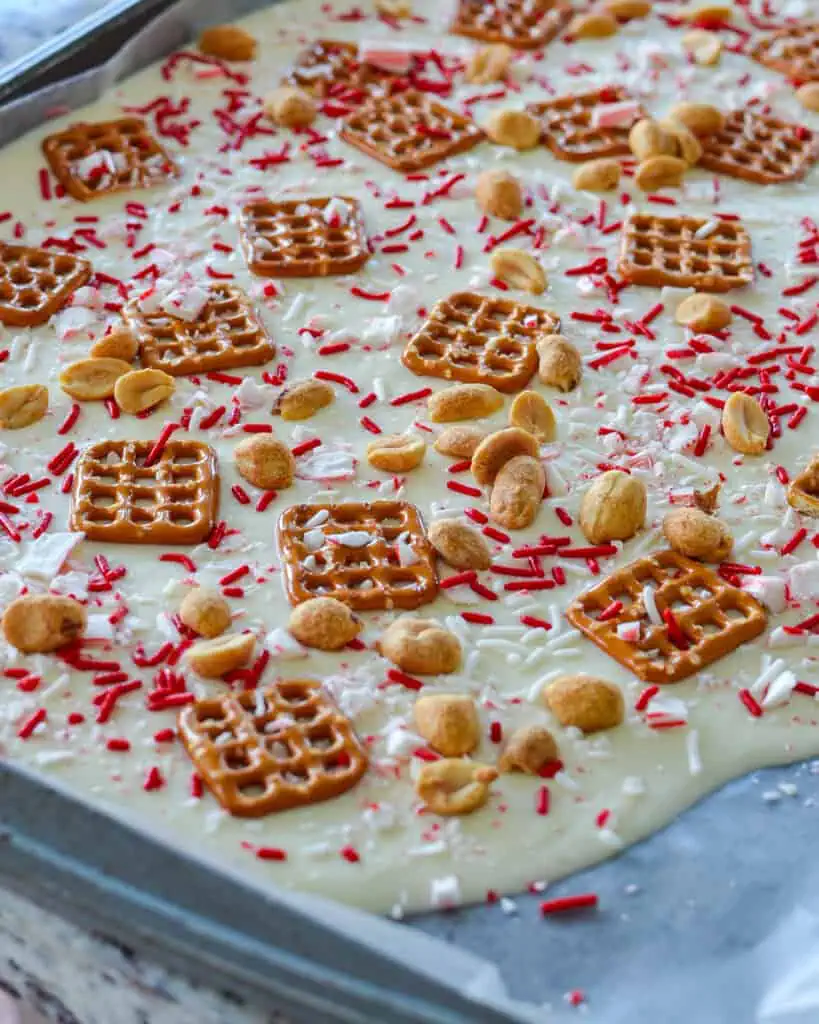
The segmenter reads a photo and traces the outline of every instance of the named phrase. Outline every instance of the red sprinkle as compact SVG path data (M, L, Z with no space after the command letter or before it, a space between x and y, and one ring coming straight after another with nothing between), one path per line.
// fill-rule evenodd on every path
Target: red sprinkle
M347 845L340 850L340 854L342 858L351 863L356 863L360 861L360 856L356 849L352 845Z
M763 714L763 710L754 697L748 689L739 689L738 694L739 698L749 712L754 717L761 717Z
M40 724L46 721L47 713L44 708L39 708L20 726L17 732L17 736L21 739L25 740L29 738Z
M548 814L550 803L550 794L547 786L543 785L538 789L536 797L535 808L537 814L542 815Z
M596 893L587 893L558 898L541 902L540 907L540 911L542 915L546 915L579 909L594 908L598 906L598 897Z

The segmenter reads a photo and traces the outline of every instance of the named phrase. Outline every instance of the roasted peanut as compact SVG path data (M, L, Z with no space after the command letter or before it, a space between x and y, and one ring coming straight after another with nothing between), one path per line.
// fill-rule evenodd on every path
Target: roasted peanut
M678 306L675 313L675 319L677 323L698 332L713 332L727 327L732 321L733 316L729 305L720 298L707 294L696 293L685 298Z
M96 357L77 361L68 365L60 374L60 386L65 393L80 401L100 400L113 396L116 381L125 374L131 372L131 365L123 360L105 357Z
M699 138L712 134L721 130L725 120L723 113L717 108L709 104L690 102L685 101L674 105L669 112L670 117L686 126L693 134Z
M722 411L722 423L723 433L728 444L737 451L744 454L755 455L760 454L766 450L770 429L769 419L759 403L754 397L743 392L735 392L728 398Z
M614 540L627 540L634 536L644 525L647 506L646 488L642 481L633 476L617 470L609 470L597 477L583 495L580 508L579 525L586 539L593 545Z
M205 638L211 639L220 635L230 626L232 619L230 607L220 592L201 587L194 587L185 595L180 606L179 615L184 625Z
M728 22L732 21L733 15L733 7L729 4L705 4L703 5L693 6L680 12L680 16L685 20L692 22Z
M481 533L472 527L453 519L440 519L433 522L428 529L428 538L434 549L446 563L454 568L484 570L489 568L491 558L487 543Z
M469 58L465 71L466 81L478 85L483 85L503 80L507 75L512 56L512 49L504 43L498 43L478 47Z
M313 123L317 115L317 106L313 97L299 88L288 86L280 86L265 98L264 108L269 118L276 124L291 128L308 126Z
M14 386L0 391L0 428L7 429L19 429L27 427L41 420L46 414L48 407L48 390L44 385L34 384Z
M116 359L131 363L135 358L139 348L138 340L128 328L121 326L114 329L108 334L97 340L90 349L90 356L95 357L106 357Z
M633 155L640 161L642 161L655 157L667 155L673 156L676 152L676 146L673 138L655 121L649 118L645 118L636 122L630 130L628 138L629 146Z
M517 220L523 209L523 194L519 180L509 172L498 169L482 171L477 180L475 192L476 200L480 209L487 214L507 220Z
M490 257L490 267L495 277L507 283L513 287L526 291L532 294L541 294L547 287L547 279L545 271L539 261L529 253L523 250L506 247L494 249Z
M809 82L800 86L796 91L795 95L804 108L812 112L819 112L819 82Z
M722 41L716 33L706 30L696 29L686 33L682 40L683 49L689 54L695 63L701 66L713 66L719 63L723 47Z
M392 473L405 473L417 468L423 460L426 449L426 444L424 440L416 435L400 434L382 435L367 445L367 459L370 465L376 469Z
M310 418L323 408L329 406L334 400L335 394L331 386L322 380L306 379L287 386L279 395L275 404L274 412L280 414L284 421L300 421Z
M563 335L553 334L537 339L536 346L539 358L538 375L542 383L554 387L563 392L571 391L579 384L582 373L582 362L578 350Z
M403 19L412 17L413 13L412 4L407 0L375 0L375 6L377 11L381 14L394 19Z
M6 607L2 620L3 633L7 643L24 653L48 653L56 650L83 635L86 629L87 619L85 608L72 598L65 596L43 594L18 597Z
M533 435L541 445L554 441L556 436L556 420L552 409L542 395L532 390L527 390L518 394L513 401L509 411L509 422L511 426L519 428Z
M510 147L522 151L534 148L538 144L542 128L540 121L530 113L523 111L506 109L493 111L486 123L484 128L489 139L496 144Z
M228 61L248 61L254 59L256 52L256 39L245 30L235 25L217 25L204 30L199 38L199 49L204 54Z
M543 699L549 709L562 726L576 728L587 734L615 727L622 722L624 715L624 701L620 689L614 684L602 679L583 674L573 674L558 677L549 682L543 692Z
M793 478L788 488L787 497L788 503L798 511L811 517L819 517L819 455L814 455L803 471Z
M609 37L617 33L618 27L616 18L605 11L601 10L576 15L570 22L567 29L568 35L577 39L600 39Z
M234 450L234 460L239 474L252 485L266 490L287 488L292 484L295 473L295 459L286 444L269 434L255 434L240 441Z
M125 413L136 414L155 406L171 397L174 393L176 386L175 378L158 369L144 369L140 370L132 370L117 379L114 388L114 397L120 409Z
M696 508L677 508L667 513L663 522L663 532L671 548L686 557L708 562L721 562L730 554L733 544L733 539L727 526L720 520Z
M490 434L480 443L472 457L471 470L476 482L482 485L493 483L502 467L516 456L525 455L536 458L539 454L539 448L537 440L533 434L515 425Z
M477 747L480 737L480 724L474 700L468 695L438 693L420 697L413 706L414 721L419 734L431 748L446 757L459 757L470 753Z
M215 638L198 641L185 652L186 661L197 674L205 678L219 678L230 672L243 666L248 662L254 651L256 640L252 633L242 633L240 634L226 634Z
M655 156L642 161L638 166L635 173L634 181L638 188L648 193L664 187L677 187L681 184L688 165L683 159L672 156Z
M384 632L376 643L378 651L405 672L417 675L428 675L447 674L457 671L461 662L461 646L457 637L434 620L411 616L396 619Z
M484 418L498 411L503 405L503 396L488 384L457 384L429 396L427 403L428 412L432 422L441 423Z
M497 770L493 767L459 759L442 759L437 761L423 764L415 783L416 793L430 811L443 816L465 815L473 812L485 804L489 795L489 784L497 778Z
M486 432L472 425L454 425L443 430L434 443L435 450L440 454L461 459L471 459L474 452L486 435Z
M652 6L650 0L605 0L603 8L606 12L614 17L619 21L627 21L645 17L651 12Z
M537 775L544 766L558 759L558 747L550 731L542 725L532 724L517 729L510 738L499 760L499 769L504 772L520 771L532 775Z
M667 118L658 122L663 130L673 139L676 146L676 155L682 159L690 166L696 165L703 155L703 148L699 140L686 126L672 118Z
M575 188L580 191L597 192L610 191L618 187L621 176L621 165L615 158L599 158L580 165L574 172L572 181Z
M287 628L297 640L308 647L326 651L334 651L343 648L358 635L362 628L361 620L343 603L332 597L320 597L310 599L295 607L291 612Z
M528 527L534 521L540 506L545 486L545 472L542 465L536 458L526 455L521 455L513 458L502 467L495 479L490 498L490 518L497 524L509 529L522 529Z

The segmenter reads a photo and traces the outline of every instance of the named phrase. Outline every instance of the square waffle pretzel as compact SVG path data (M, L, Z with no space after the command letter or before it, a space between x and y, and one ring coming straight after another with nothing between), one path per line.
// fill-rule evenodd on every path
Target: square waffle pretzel
M45 156L53 172L68 194L81 201L88 201L104 194L155 185L177 175L179 169L159 142L150 132L142 118L125 117L116 120L96 123L78 123L45 138L42 145ZM82 166L87 162L91 163L86 172ZM102 158L98 164L93 158L98 155Z
M73 293L91 278L92 265L86 260L70 254L12 244L0 244L0 322L12 326L36 326L45 323L68 303Z
M260 200L249 203L242 208L240 229L249 267L254 274L264 277L320 277L329 275L354 273L367 262L369 254L360 202L347 196L298 199L282 201ZM347 220L325 219L324 212L329 203L339 200L348 207Z
M489 384L501 392L512 393L523 389L537 369L538 361L535 340L538 336L557 332L560 319L551 312L505 298L491 298L468 292L454 294L436 304L419 330L407 344L402 354L402 363L415 374L468 383Z
M819 516L819 455L814 455L810 462L803 471L793 478L788 488L787 497L789 504L801 513L815 518Z
M578 597L567 610L567 619L606 653L646 682L673 683L692 675L763 632L767 623L764 608L749 594L728 584L707 567L669 550L663 550L630 563ZM674 644L665 621L659 625L652 623L645 608L642 595L646 585L654 587L654 599L660 615L669 609L688 642L687 650ZM632 642L619 638L617 631L619 625L640 622L640 640ZM618 600L624 607L601 621L600 614Z
M637 285L688 287L710 292L724 292L749 285L753 278L750 236L740 222L712 220L685 215L666 217L636 212L628 217L622 229L618 272L628 281Z
M750 56L758 62L800 82L819 81L819 21L785 26L762 38L753 46Z
M321 99L330 95L334 96L350 90L369 93L372 89L391 77L387 72L358 60L359 49L355 43L332 40L318 40L300 53L285 80L286 83L300 88Z
M304 504L292 506L282 513L277 526L277 538L287 594L292 605L320 596L333 597L355 610L414 609L433 600L438 590L433 551L427 539L419 513L415 506L404 502L384 500L370 503L348 502L337 504ZM396 542L404 534L404 547L412 550L416 561L402 566ZM365 545L344 543L346 538L358 540L363 532L373 538Z
M69 530L84 533L88 539L120 543L155 544L197 544L206 539L216 522L219 502L219 479L215 453L209 445L191 440L169 440L151 466L146 463L154 445L152 441L106 440L90 444L83 452L76 466L69 523Z
M418 171L474 147L484 138L484 132L470 119L453 111L418 90L409 90L393 96L372 96L344 121L340 137L366 154L393 169L404 172Z
M452 33L492 43L505 43L516 49L536 49L549 43L565 26L572 14L572 6L563 0L459 0L455 17L449 28Z
M604 105L626 101L629 97L626 91L619 87L607 87L580 94L562 96L543 103L531 104L526 108L543 122L542 141L558 159L574 162L583 162L597 158L622 156L630 153L628 138L632 123L647 115L641 107L631 123L599 128L593 124L595 110Z
M367 769L368 759L347 718L337 708L314 679L281 680L262 689L200 699L184 707L178 717L180 738L204 783L224 809L236 817L257 817L338 797L356 785Z
M188 321L173 316L162 310L152 313L144 313L137 302L128 303L123 311L124 318L139 340L141 364L147 368L158 368L171 375L177 376L258 365L268 362L275 354L275 346L242 290L227 284L214 284L209 287L210 297L196 320Z
M698 166L745 180L761 184L772 184L802 179L819 155L819 138L804 126L785 122L773 117L760 115L750 111L735 110L728 115L721 130L703 138L703 153Z

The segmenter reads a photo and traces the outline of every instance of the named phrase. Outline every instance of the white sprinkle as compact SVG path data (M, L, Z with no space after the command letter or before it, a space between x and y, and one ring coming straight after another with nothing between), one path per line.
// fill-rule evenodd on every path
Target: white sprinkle
M697 729L693 729L686 735L686 746L689 768L689 772L692 776L699 775L702 771L702 764L699 747L699 738Z
M647 585L643 589L641 596L645 608L650 621L656 625L662 625L663 621L656 604L654 589Z
M329 510L323 509L317 512L304 524L304 528L309 530L319 526L326 522L329 518Z

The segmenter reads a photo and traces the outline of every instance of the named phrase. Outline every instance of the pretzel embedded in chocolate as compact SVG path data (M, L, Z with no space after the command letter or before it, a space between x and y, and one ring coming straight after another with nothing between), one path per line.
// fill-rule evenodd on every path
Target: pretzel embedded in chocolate
M663 550L639 559L623 567L579 596L566 611L567 619L605 652L646 682L675 683L690 676L762 633L766 624L766 611L750 594L730 585L704 565L669 550ZM652 601L657 614L653 616L646 607Z
M606 105L628 102L629 96L624 88L617 86L608 86L603 88L583 93L563 96L541 103L529 104L526 108L542 121L543 126L542 141L558 159L574 162L583 162L597 158L623 156L630 153L628 138L630 130L635 122L647 114L638 105L632 118L624 123L609 125L596 123L598 114Z
M728 114L722 128L702 139L703 152L698 166L758 184L773 184L802 179L819 156L819 137L803 125L788 123L772 116L762 115L750 110L735 110Z
M91 278L92 265L86 260L67 253L18 245L2 243L0 247L0 322L12 326L36 326L45 323L68 303L73 293Z
M255 817L336 798L355 786L367 769L368 759L348 720L323 691L319 681L308 679L280 680L263 688L200 699L184 707L179 715L179 735L201 779L224 809L236 817Z
M490 43L505 43L516 49L536 49L546 45L559 33L568 22L572 14L572 6L564 0L458 0L456 15L450 26L450 32Z
M750 55L758 62L800 82L819 81L819 21L786 25L759 39L751 49Z

